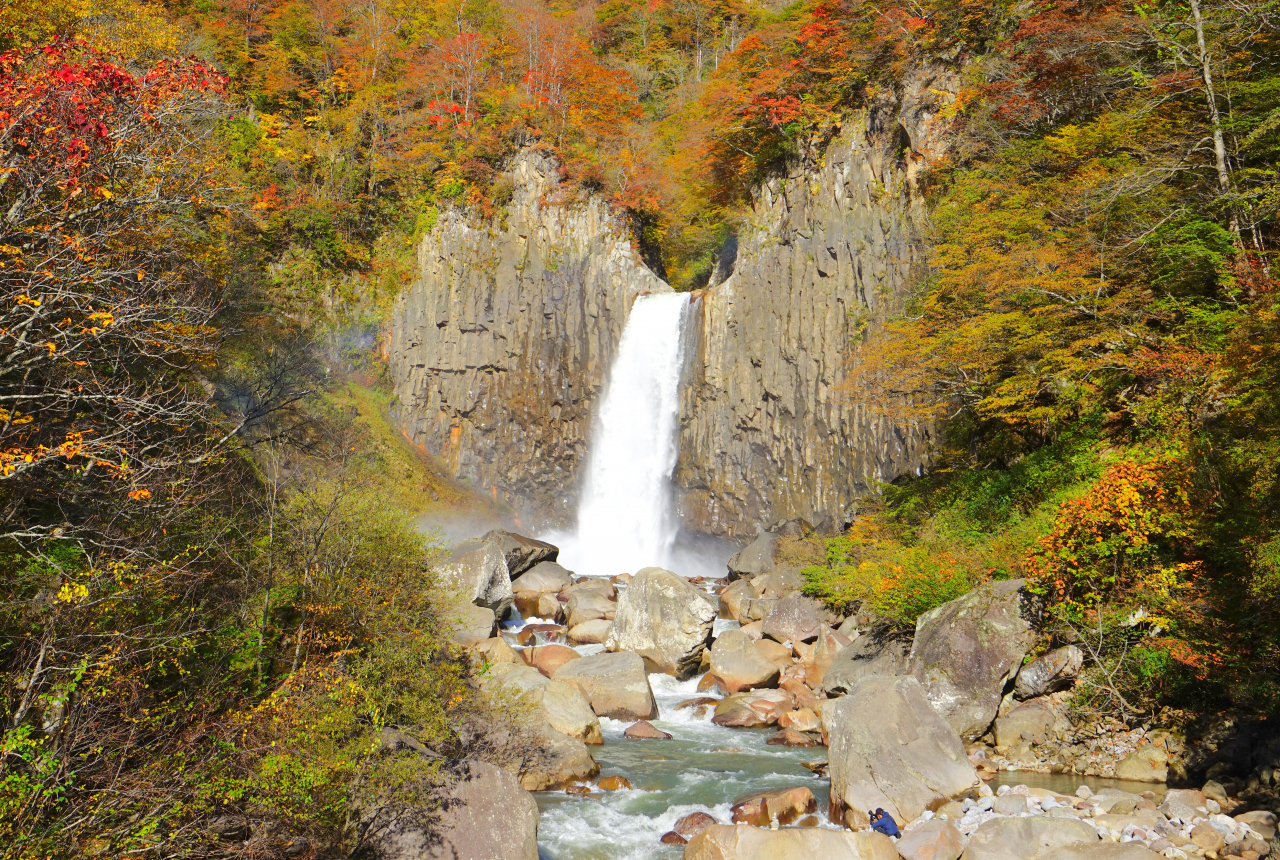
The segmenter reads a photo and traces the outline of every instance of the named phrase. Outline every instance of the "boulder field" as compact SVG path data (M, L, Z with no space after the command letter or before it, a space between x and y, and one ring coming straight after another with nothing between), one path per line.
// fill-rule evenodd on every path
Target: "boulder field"
M999 770L1033 769L1163 783L1177 740L1170 734L1096 722L1083 731L1068 720L1065 700L1085 662L1080 648L1068 644L1027 659L1034 645L1020 581L990 583L922 615L913 631L893 631L864 616L836 617L801 592L797 573L774 562L777 533L767 533L734 557L726 581L690 579L657 567L609 578L579 578L559 564L552 545L501 530L461 544L450 556L445 579L455 603L450 635L474 655L478 682L502 707L509 707L537 748L505 782L477 765L498 794L562 788L574 795L632 787L622 776L586 783L598 770L590 750L604 741L601 719L625 721L629 728L609 743L648 743L659 754L673 735L650 722L660 717L649 675L657 672L683 680L700 675L697 696L675 706L721 727L772 729L767 745L827 748L827 759L805 765L830 780L829 808L819 811L809 787L797 785L746 794L733 803L729 822L704 812L684 816L660 841L683 846L685 860L816 857L918 860L1229 860L1260 860L1271 853L1277 818L1265 810L1228 815L1236 804L1213 782L1202 791L1133 794L1111 789L1063 795L1024 785L987 786ZM903 830L897 841L868 830L868 811L888 810ZM495 839L479 810L455 816L454 832L473 826L486 846ZM389 832L381 857L404 858L413 828ZM509 839L495 856L526 856L527 829ZM503 630L503 620L532 609L532 622ZM457 804L480 803L460 788Z

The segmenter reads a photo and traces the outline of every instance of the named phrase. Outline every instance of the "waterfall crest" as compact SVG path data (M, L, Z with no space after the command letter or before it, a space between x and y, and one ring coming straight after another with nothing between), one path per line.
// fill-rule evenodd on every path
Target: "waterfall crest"
M593 432L587 474L579 504L576 534L565 540L562 557L581 574L612 575L653 565L668 566L677 530L672 509L671 477L677 458L677 429L684 323L689 295L681 293L660 293L637 298L628 317Z

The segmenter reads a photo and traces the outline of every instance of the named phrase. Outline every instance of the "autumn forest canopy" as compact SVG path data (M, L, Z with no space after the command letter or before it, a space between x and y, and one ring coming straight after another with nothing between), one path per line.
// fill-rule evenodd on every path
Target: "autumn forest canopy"
M806 573L810 592L837 608L863 604L899 626L984 580L1029 577L1051 640L1082 642L1101 675L1079 707L1172 725L1226 712L1265 718L1280 705L1280 307L1275 270L1280 188L1280 7L1270 0L970 2L966 0L582 0L178 0L15 0L0 7L0 658L4 702L0 773L0 855L26 858L219 856L217 822L226 808L254 806L314 841L353 850L353 796L413 807L429 797L438 775L378 746L386 728L405 729L447 755L529 756L529 743L513 725L503 737L459 728L499 720L467 680L468 660L443 637L432 564L440 548L413 527L427 497L456 501L386 423L379 335L393 301L414 274L416 244L447 208L500 222L513 191L503 165L528 146L550 153L561 166L563 200L601 195L625 216L646 263L681 291L706 287L723 243L750 220L754 189L791 166L816 163L847 123L896 108L908 79L932 76L947 148L898 155L927 161L928 268L891 318L873 321L849 348L848 398L873 395L940 431L931 472L890 486Z

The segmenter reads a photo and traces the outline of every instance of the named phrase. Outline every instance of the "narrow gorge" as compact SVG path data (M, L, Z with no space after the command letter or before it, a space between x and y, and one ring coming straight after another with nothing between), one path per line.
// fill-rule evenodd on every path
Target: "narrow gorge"
M916 473L926 464L929 429L913 421L892 418L883 401L845 386L849 362L856 359L855 335L898 311L925 263L923 185L930 164L946 157L945 122L939 115L954 85L946 74L920 74L873 108L852 115L825 149L814 148L756 191L748 218L725 251L708 287L693 292L679 418L676 509L683 527L697 533L744 537L775 521L797 517L839 528L854 514L858 500L903 473ZM555 161L528 150L515 159L506 175L514 190L502 216L487 224L446 209L418 249L419 276L397 305L391 329L389 364L403 431L477 488L511 505L530 526L569 526L580 485L591 421L631 305L638 296L670 290L642 261L625 222L596 197L562 199Z

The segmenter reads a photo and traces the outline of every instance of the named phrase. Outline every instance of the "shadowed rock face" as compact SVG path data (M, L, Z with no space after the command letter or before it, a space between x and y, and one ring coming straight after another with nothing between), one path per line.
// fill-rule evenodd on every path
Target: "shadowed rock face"
M625 223L599 198L556 204L558 172L551 160L531 149L518 156L507 173L515 189L501 223L481 224L459 212L445 210L418 250L418 278L397 304L391 325L389 366L399 406L399 424L408 437L442 459L452 473L507 502L531 506L544 520L563 522L574 506L578 468L585 451L594 402L603 387L629 310L637 295L671 289L643 264L631 245Z

